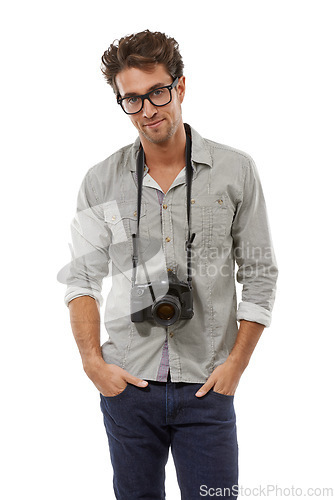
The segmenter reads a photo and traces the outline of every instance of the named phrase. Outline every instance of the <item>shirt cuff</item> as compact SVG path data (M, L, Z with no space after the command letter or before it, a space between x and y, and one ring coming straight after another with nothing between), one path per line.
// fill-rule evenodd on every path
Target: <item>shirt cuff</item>
M99 303L100 307L101 307L103 303L103 299L102 295L98 292L90 289L88 290L84 288L77 288L73 289L71 286L67 291L65 295L64 301L67 307L71 300L80 296L89 296L93 298Z
M239 307L237 313L237 321L244 320L256 322L262 324L266 327L269 327L271 322L271 312L264 308L256 304L248 302L240 302Z

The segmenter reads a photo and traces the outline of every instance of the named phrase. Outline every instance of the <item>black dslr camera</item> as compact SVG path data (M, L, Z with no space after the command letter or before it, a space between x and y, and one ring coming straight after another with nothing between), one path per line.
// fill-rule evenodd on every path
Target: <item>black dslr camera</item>
M175 274L169 270L168 273L168 281L162 280L156 283L140 284L134 285L131 290L131 322L141 322L147 320L153 320L158 324L164 326L170 326L180 319L191 319L193 316L193 300L192 289L188 283L179 280Z

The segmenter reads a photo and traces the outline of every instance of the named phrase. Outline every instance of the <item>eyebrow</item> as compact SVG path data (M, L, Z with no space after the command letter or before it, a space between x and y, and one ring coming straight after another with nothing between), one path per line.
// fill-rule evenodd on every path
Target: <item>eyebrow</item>
M148 89L147 93L153 91L155 89L165 86L166 84L160 82L160 83L155 84ZM128 92L123 96L124 98L129 97L143 95L145 94L140 94L133 92Z

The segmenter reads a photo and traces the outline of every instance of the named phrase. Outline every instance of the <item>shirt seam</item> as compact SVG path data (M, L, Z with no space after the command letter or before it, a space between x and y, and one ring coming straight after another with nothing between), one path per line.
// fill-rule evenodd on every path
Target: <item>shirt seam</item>
M88 172L88 176L87 176L89 184L90 187L95 198L96 203L99 204L100 200L94 187L91 178L93 166Z
M250 155L230 146L224 145L209 141L210 140L206 139L213 149L217 149L221 150L230 151L235 153L241 156L247 160L248 161L250 161Z

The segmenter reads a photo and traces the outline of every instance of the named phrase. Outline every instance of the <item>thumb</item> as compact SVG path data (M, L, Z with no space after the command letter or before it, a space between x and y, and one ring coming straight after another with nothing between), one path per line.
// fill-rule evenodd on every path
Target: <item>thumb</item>
M206 383L196 392L195 396L200 397L204 396L211 388L214 384L214 381L209 379L208 379Z
M129 375L126 379L127 382L139 387L146 387L148 384L148 382L139 378L138 378L134 376Z

